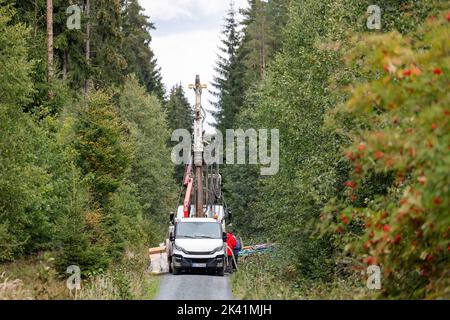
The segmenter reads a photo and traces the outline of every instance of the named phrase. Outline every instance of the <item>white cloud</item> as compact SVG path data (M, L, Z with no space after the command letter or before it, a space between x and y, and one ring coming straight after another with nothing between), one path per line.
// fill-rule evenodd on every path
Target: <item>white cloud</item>
M214 78L213 70L216 60L217 47L219 43L219 37L220 29L215 30L195 31L174 34L161 37L154 37L152 43L152 47L158 59L158 63L162 70L163 76L167 89L180 82L183 86L191 103L194 104L194 99L193 92L187 89L188 84L194 82L196 73L200 75L202 83L210 84ZM204 89L203 94L203 104L206 109L212 109L208 101L212 98L208 92ZM212 122L213 118L209 115L207 121Z
M140 3L147 11L153 20L169 21L175 18L186 17L192 17L195 15L211 15L224 12L229 6L229 1L225 0L141 0ZM241 7L246 6L247 0L235 0L236 7Z
M220 29L215 30L197 30L172 34L159 37L155 35L152 40L152 47L162 68L166 67L168 71L164 73L167 75L166 81L170 83L176 83L183 79L185 74L197 70L205 71L205 73L210 73L211 69L215 62L216 58L215 52L217 52L216 48L219 43L219 38Z
M161 20L166 21L181 17L191 17L190 11L186 9L185 2L189 2L191 1L181 0L141 0L140 2L142 6L146 9L146 13L149 14L152 20Z
M192 91L187 89L187 85L194 82L196 73L200 75L202 83L210 85L214 76L214 68L217 58L218 47L220 43L220 35L223 23L223 19L229 6L229 0L140 0L141 5L152 22L156 22L157 32L152 34L152 42L151 46L157 58L159 66L161 67L164 84L168 90L177 83L181 83L184 87L190 102L194 104L194 95ZM206 110L214 110L213 106L208 102L214 98L204 89L203 94L203 105ZM235 8L247 7L248 0L235 0ZM207 122L214 122L213 116L207 112ZM186 28L185 20L194 21ZM212 127L206 126L208 132L212 131Z

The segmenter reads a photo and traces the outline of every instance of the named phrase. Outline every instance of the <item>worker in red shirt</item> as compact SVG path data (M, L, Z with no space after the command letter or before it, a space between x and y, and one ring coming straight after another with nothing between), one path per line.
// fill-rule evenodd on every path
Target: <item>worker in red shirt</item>
M226 244L227 242L227 269L229 273L232 273L233 267L232 269L233 263L233 251L236 246L236 239L233 233L231 226L228 227L227 239Z

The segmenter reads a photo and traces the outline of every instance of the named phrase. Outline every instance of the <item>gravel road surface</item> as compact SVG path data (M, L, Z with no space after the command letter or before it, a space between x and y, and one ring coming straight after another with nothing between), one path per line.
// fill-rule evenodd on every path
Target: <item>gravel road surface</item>
M175 275L167 274L162 276L160 284L160 291L156 299L159 300L232 300L233 298L229 278L226 274L224 277L214 276L203 274L185 274Z

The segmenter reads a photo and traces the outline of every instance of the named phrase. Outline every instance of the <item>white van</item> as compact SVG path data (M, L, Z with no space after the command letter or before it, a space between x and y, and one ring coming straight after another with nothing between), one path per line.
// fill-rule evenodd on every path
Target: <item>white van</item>
M178 274L183 270L205 270L214 272L222 277L224 273L225 255L225 247L226 235L223 231L222 224L216 220L211 218L182 218L176 220L169 236L168 257L169 271L175 275Z

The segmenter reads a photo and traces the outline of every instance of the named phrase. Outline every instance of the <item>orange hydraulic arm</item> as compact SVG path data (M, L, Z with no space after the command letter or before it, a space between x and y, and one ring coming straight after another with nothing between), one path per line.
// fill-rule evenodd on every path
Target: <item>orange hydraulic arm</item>
M186 168L185 174L184 178L183 183L186 188L186 192L184 200L183 207L184 217L187 218L189 217L189 213L190 199L191 198L194 181L191 175L192 171L192 165L188 165Z

